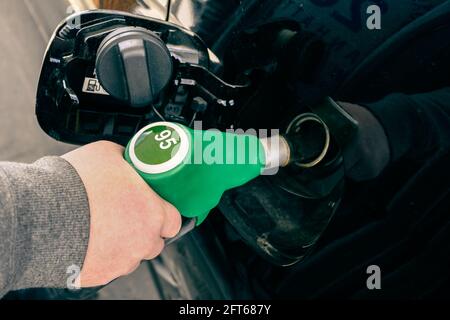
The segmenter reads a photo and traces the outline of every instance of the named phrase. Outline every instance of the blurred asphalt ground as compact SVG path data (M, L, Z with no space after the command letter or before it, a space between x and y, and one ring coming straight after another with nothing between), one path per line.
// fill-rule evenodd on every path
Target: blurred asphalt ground
M73 146L56 142L50 138L40 129L35 116L35 97L42 60L49 40L55 28L70 10L70 3L65 0L0 0L0 161L31 162L48 155L61 155L73 149ZM99 299L153 299L158 298L154 293L150 276L144 264L139 270L129 277L118 280L100 292Z

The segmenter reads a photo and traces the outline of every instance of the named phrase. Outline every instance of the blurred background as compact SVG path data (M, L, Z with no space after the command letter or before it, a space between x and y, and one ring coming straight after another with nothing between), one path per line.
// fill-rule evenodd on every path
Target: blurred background
M76 10L92 8L96 4L108 6L119 4L119 8L127 9L127 1L94 1L42 0L0 0L0 161L9 161L30 163L44 156L53 155L61 155L75 148L75 146L59 143L51 139L40 129L35 116L35 98L42 60L48 43L55 28L65 17ZM119 280L101 291L96 298L101 299L158 299L146 265L144 263L141 268L131 276ZM39 298L46 293L41 291L26 293L32 297Z
M0 137L0 161L32 162L46 155L61 155L74 147L55 142L40 129L35 116L35 98L42 60L48 42L55 28L66 15L70 7L69 2L64 0L0 0Z

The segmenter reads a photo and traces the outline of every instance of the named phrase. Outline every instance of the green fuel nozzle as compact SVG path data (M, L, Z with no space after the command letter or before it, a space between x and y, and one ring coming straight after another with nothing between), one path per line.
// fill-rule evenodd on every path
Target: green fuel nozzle
M179 124L164 122L158 122L145 127L136 134L130 142L126 149L125 158L148 184L164 199L174 205L184 217L195 221L196 226L204 222L211 210L216 207L225 191L241 186L263 174L274 174L279 168L304 158L291 150L298 147L295 137L298 132L293 132L292 136L283 137L278 135L267 138L259 138L253 135L226 133L215 130L194 130Z

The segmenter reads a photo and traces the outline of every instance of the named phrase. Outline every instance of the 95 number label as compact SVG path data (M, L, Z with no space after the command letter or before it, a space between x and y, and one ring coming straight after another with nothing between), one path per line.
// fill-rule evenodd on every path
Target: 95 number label
M155 135L155 140L160 143L159 145L161 150L167 150L174 146L178 144L178 143L177 139L172 137L173 131L171 130L165 130L159 134Z

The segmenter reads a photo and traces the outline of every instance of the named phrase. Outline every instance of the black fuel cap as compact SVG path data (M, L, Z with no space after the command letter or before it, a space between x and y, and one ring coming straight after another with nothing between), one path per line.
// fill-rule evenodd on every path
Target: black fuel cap
M103 88L112 96L119 100L127 102L131 107L142 107L147 106L155 102L158 98L163 89L167 86L172 76L173 66L170 53L164 42L154 33L144 28L132 27L124 27L116 30L107 36L101 44L98 50L96 64L96 68L97 76Z

